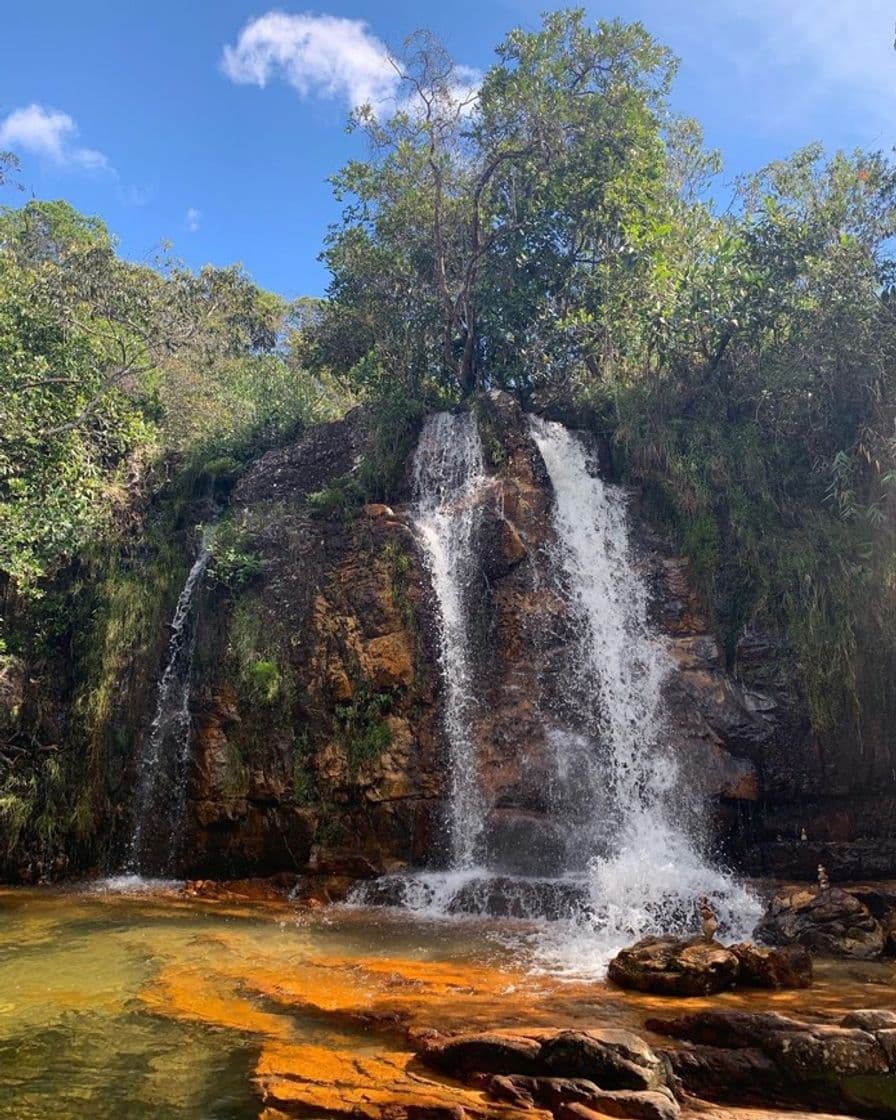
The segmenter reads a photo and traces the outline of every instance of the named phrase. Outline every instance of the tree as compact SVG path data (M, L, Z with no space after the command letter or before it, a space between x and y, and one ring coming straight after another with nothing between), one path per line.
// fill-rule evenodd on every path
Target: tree
M393 116L381 123L368 107L354 118L371 140L371 159L352 162L334 179L338 197L348 202L341 225L331 231L325 256L333 274L329 303L318 329L319 359L362 381L396 375L416 393L428 386L465 394L484 383L528 384L532 373L525 366L556 351L557 363L595 354L608 330L612 308L625 306L619 291L622 279L649 259L650 226L661 227L662 198L670 195L664 141L666 91L674 68L670 55L637 24L601 23L591 31L581 10L549 14L538 33L513 32L498 50L499 62L486 75L477 99L460 81L456 67L432 37L417 35L394 63L410 93Z
M31 202L20 209L0 211L0 572L21 591L39 592L46 577L98 535L141 486L150 464L173 452L186 461L241 454L280 438L325 409L304 372L286 360L283 332L286 308L282 300L258 289L240 268L204 268L195 274L162 257L151 268L121 260L103 222L80 214L64 202Z

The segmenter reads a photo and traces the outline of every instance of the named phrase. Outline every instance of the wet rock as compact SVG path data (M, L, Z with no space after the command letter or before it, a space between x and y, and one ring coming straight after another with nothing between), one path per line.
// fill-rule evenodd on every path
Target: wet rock
M587 893L576 884L547 879L529 879L506 876L469 881L460 887L448 906L449 914L483 914L493 917L511 917L523 919L546 918L554 920L574 917L588 905Z
M645 1027L657 1033L713 1047L728 1049L744 1049L759 1046L762 1040L777 1032L791 1032L800 1030L804 1025L799 1021L774 1012L707 1011L683 1015L668 1019L660 1018L647 1019Z
M495 809L487 817L483 840L488 866L503 874L537 876L560 875L565 868L567 856L566 830L558 823L541 814L515 809Z
M313 854L308 867L317 875L345 877L356 880L365 880L374 879L383 874L384 869L381 862L373 860L350 849L324 849Z
M536 1075L541 1067L540 1057L541 1045L538 1040L510 1034L492 1033L486 1034L464 1035L444 1040L440 1039L425 1044L418 1056L423 1063L460 1080L476 1073Z
M840 1026L846 1028L854 1028L872 1032L896 1028L896 1012L891 1010L871 1009L861 1009L849 1013L841 1019Z
M647 1090L657 1088L665 1083L665 1070L659 1059L644 1041L629 1031L604 1029L587 1031L563 1031L544 1041L539 1056L539 1065L556 1076L588 1079L606 1089Z
M748 848L742 860L743 867L751 874L762 875L783 879L814 881L818 864L824 865L832 882L842 883L862 879L887 879L896 874L896 839L883 837L842 841L801 841L795 838L763 841ZM798 819L808 816L808 810L800 808L793 810ZM820 825L816 822L810 835L814 836ZM879 807L873 810L883 816L884 810ZM892 813L885 819L892 821ZM850 830L860 827L855 823ZM891 803L887 802L888 813Z
M546 918L550 920L569 919L584 912L589 905L588 891L575 883L552 879L539 879L497 875L471 879L458 886L446 907L449 914L477 914L500 918L509 917L523 919ZM403 907L415 901L419 905L432 901L435 892L423 876L403 875L388 875L365 884L358 895L358 900L369 906Z
M345 901L358 881L354 878L346 875L313 874L301 877L292 895L293 901L310 908Z
M844 884L843 889L863 903L876 919L882 922L887 918L896 915L896 886L891 882L884 881L872 883L854 883Z
M739 1105L757 1105L787 1101L786 1089L781 1073L775 1063L758 1049L744 1048L735 1050L717 1049L697 1044L687 1049L666 1051L665 1056L675 1076L689 1095L709 1100L726 1102Z
M210 900L233 901L272 902L285 901L296 887L298 876L288 873L281 873L267 878L253 878L226 881L208 880L189 880L184 885L184 895Z
M710 1099L748 1103L793 1105L851 1110L879 1118L896 1116L896 1065L889 1045L891 1015L866 1010L847 1017L839 1026L810 1024L778 1015L716 1010L669 1020L651 1019L645 1025L651 1030L696 1044L689 1049L664 1052L666 1058L687 1091Z
M419 1059L424 1064L461 1080L496 1076L505 1079L495 1083L499 1091L528 1094L534 1100L552 1106L563 1100L587 1100L598 1088L612 1092L622 1090L637 1093L665 1090L666 1070L660 1059L640 1037L626 1030L596 1029L585 1031L544 1031L531 1035L500 1033L469 1034L446 1039L439 1036L417 1037Z
M777 945L800 944L818 953L858 959L873 959L883 955L884 933L880 925L863 903L848 893L836 887L822 892L818 887L791 888L775 896L755 932L758 939Z
M741 943L730 946L730 951L736 956L739 966L739 985L769 989L783 989L806 988L811 987L813 976L812 958L807 949L799 945L776 948L764 948L748 943Z
M626 1091L608 1092L596 1089L585 1102L573 1102L561 1104L555 1112L556 1120L592 1120L596 1117L611 1117L626 1120L676 1120L680 1114L680 1107L672 1097L658 1092L636 1092Z
M707 995L734 987L740 971L739 959L731 950L714 941L710 942L701 937L682 939L671 937L647 937L619 953L609 964L608 978L621 987L658 994L686 996Z

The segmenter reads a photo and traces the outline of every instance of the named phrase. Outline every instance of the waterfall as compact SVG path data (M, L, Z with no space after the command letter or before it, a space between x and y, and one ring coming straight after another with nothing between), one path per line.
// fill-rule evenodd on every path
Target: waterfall
M700 813L680 784L674 759L664 747L663 681L672 664L665 643L649 626L647 589L635 565L628 533L625 492L600 480L581 439L562 425L532 418L529 428L545 464L555 495L553 520L556 537L551 566L571 605L576 637L568 662L568 706L581 716L577 728L550 727L559 780L576 783L579 802L588 805L588 818L580 823L591 903L575 935L567 928L555 940L555 957L577 967L583 954L605 956L646 932L692 932L695 899L703 893L711 895L724 925L731 933L747 935L759 914L753 896L704 859L693 823Z
M195 594L212 555L208 536L204 535L201 546L178 599L171 625L165 668L158 686L155 713L138 759L134 822L127 863L128 872L169 873L179 856L180 836L186 809L186 781L191 739L190 694L196 632Z
M664 683L673 663L664 638L649 625L649 594L630 541L625 491L602 480L583 439L562 425L530 417L529 433L544 463L553 491L553 542L533 562L533 580L546 582L567 606L568 642L564 649L562 682L541 709L549 768L543 793L547 813L566 845L564 872L554 879L497 874L483 859L483 829L491 805L482 789L473 718L476 702L466 594L475 572L486 477L474 414L431 415L424 426L414 460L414 524L425 555L437 605L439 667L442 679L444 728L450 753L451 798L449 870L390 876L358 886L353 903L395 905L428 916L476 915L527 918L538 923L528 937L535 962L557 972L601 974L611 954L646 933L694 933L696 901L702 893L711 896L726 935L748 936L761 912L753 896L705 857L700 837L700 807L687 793L670 750L666 749Z
M474 547L479 515L476 494L485 481L480 438L475 417L469 413L439 413L428 417L422 429L413 464L415 509L414 524L423 549L436 600L438 616L438 656L444 691L443 723L450 754L450 839L452 868L463 870L475 867L477 842L482 832L485 807L478 780L476 751L470 728L470 713L474 700L465 594L475 569Z

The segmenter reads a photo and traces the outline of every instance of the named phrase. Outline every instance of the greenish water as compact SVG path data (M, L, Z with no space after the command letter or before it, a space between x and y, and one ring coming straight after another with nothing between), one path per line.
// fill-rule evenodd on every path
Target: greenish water
M258 1041L239 1032L175 1021L148 1012L138 996L161 962L179 953L197 957L210 919L201 913L171 916L134 905L110 906L99 900L11 892L0 896L0 1116L26 1120L144 1120L242 1120L257 1117L260 1103L250 1080Z
M770 993L744 990L701 1000L671 1000L620 991L592 978L557 978L536 967L528 946L544 931L518 923L420 919L397 912L340 909L309 912L284 903L251 903L237 899L201 901L169 889L146 895L87 889L78 891L0 889L0 1119L18 1120L256 1120L285 1087L298 1116L331 1115L348 1111L342 1095L366 1060L397 1049L413 1057L405 1042L406 1025L458 1030L532 1026L615 1026L639 1030L655 1011L696 1010L705 1005L770 1010L836 1022L848 1008L896 1006L896 964L892 961L821 964L812 989ZM378 1075L354 1088L360 1093L384 1087Z
M418 960L483 958L484 944L463 931L345 915L298 915L289 907L212 905L168 895L150 897L104 892L0 889L0 1117L26 1120L256 1120L263 1106L252 1078L267 1024L250 1022L253 1011L274 1020L272 1030L298 1042L361 1050L377 1046L364 1029L331 1022L312 1011L271 1014L270 996L240 988L239 971L260 963L274 975L293 976L312 959L341 961L395 954ZM210 979L224 1001L245 997L246 1030L235 1029L233 1023L191 1021L152 1004L165 969L181 970L199 983ZM196 995L200 1015L208 991ZM215 1009L209 1019L223 1018Z

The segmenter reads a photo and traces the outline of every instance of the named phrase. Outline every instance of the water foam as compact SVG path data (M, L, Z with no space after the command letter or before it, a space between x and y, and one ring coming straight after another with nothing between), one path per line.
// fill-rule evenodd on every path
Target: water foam
M444 723L451 767L451 869L396 876L358 886L351 904L394 905L425 919L522 918L526 925L500 933L539 969L572 976L601 976L615 951L648 933L688 934L696 930L695 903L702 893L712 897L724 935L748 937L761 911L751 894L705 856L699 838L700 805L693 804L679 779L675 758L665 747L663 685L672 663L665 641L648 623L648 592L629 539L626 492L603 482L582 437L557 424L530 417L530 432L545 464L554 492L554 544L542 560L558 597L568 604L572 637L566 653L565 695L543 715L553 770L545 796L570 836L566 874L547 881L500 875L476 864L487 804L479 787L476 746L470 722L476 701L464 593L473 574L483 487L488 483L474 415L441 413L426 420L415 458L415 525L425 554L438 607L440 668L445 693Z
M695 901L702 893L711 896L725 932L732 936L747 936L761 913L758 902L731 876L706 859L694 826L701 814L680 782L674 757L663 746L664 717L663 682L672 665L664 641L649 625L646 584L637 569L629 536L625 492L602 481L582 439L562 425L532 418L529 426L549 474L555 497L553 571L571 606L576 632L575 648L570 650L568 686L571 704L582 716L580 729L553 728L549 737L557 754L558 772L570 775L585 792L592 811L582 836L591 853L586 866L592 906L578 920L548 935L540 955L553 967L577 972L599 970L617 949L648 932L685 933L695 930ZM591 750L583 750L583 729Z
M475 418L471 413L438 413L426 418L414 457L415 528L424 552L437 603L440 670L444 689L443 722L450 753L451 810L450 829L451 864L455 869L471 869L475 866L477 844L482 832L486 806L479 786L475 743L470 728L470 711L475 699L465 596L475 569L474 545L481 509L475 498L486 480L481 443Z

